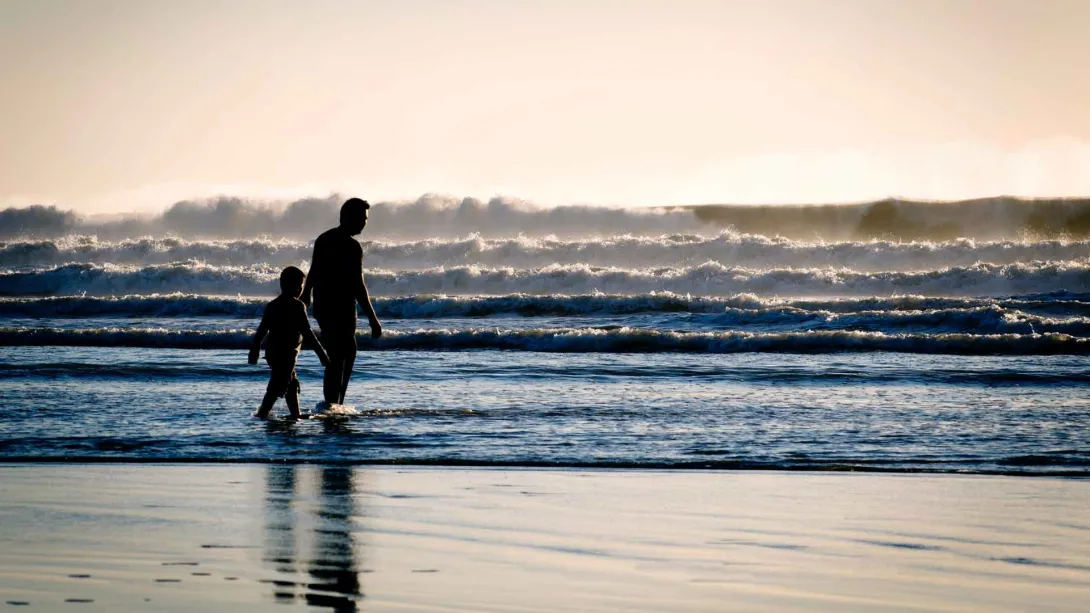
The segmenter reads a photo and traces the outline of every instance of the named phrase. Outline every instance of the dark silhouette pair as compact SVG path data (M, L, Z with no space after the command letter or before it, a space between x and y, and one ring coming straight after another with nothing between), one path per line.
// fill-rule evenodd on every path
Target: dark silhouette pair
M284 397L293 418L300 416L298 401L299 385L295 372L296 360L303 341L311 344L325 368L323 388L326 405L343 404L356 357L357 303L368 317L373 339L381 336L382 328L370 300L362 269L363 248L355 238L366 227L370 205L364 200L352 197L341 206L340 225L321 234L315 242L309 276L293 266L285 269L280 277L281 295L268 304L250 349L249 362L256 365L262 339L267 335L266 360L272 369L269 386L256 416L266 418L277 397ZM319 324L321 343L314 337L305 310L313 301L313 312Z

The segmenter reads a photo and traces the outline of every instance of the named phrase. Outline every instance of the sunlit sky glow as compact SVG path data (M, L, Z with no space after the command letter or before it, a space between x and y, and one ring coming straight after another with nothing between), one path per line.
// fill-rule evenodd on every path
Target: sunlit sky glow
M89 212L165 206L173 199L227 192L263 197L351 191L374 199L414 198L425 191L483 197L508 194L544 204L592 203L622 205L718 202L828 202L884 197L962 198L1006 194L1044 196L1090 196L1090 3L1082 0L596 0L216 1L0 0L0 203L52 203Z

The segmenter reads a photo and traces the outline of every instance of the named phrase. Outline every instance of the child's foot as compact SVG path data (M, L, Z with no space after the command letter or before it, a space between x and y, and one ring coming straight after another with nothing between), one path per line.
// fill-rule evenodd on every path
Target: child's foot
M266 419L268 419L268 413L263 413L259 410L252 413L251 416L252 417L265 420Z
M327 402L323 400L318 402L315 406L313 413L315 415L323 413L327 411L331 408L331 405Z

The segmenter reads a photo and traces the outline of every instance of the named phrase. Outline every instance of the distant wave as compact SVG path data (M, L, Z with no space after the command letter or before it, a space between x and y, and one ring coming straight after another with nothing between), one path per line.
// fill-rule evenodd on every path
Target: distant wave
M443 267L408 271L372 270L366 276L369 287L375 296L407 296L423 294L475 295L536 294L645 294L658 291L703 296L728 296L747 293L769 296L887 296L905 294L924 294L933 296L1004 295L1062 291L1090 292L1090 263L1036 261L1004 265L982 264L918 271L888 271L870 272L841 268L787 268L755 269L708 262L695 266L646 268L601 267L586 265L559 265L527 269L472 266ZM244 266L212 266L197 261L139 268L116 265L73 264L41 271L0 273L0 296L86 294L103 296L139 293L177 293L271 295L277 293L277 268L264 265Z
M736 331L718 332L674 332L622 327L614 329L577 328L558 329L551 328L517 330L493 328L469 329L435 329L411 331L389 331L377 342L361 336L361 350L509 350L543 352L650 352L734 353L741 352L813 353L875 351L975 355L1090 355L1090 339L1061 334L889 334L881 332L829 331L758 333ZM194 349L244 349L249 346L251 331L239 329L215 331L116 328L81 330L0 328L0 346L71 346L148 347Z
M1090 337L1090 317L1055 318L1038 316L993 305L973 308L937 309L918 311L863 311L840 314L829 312L803 310L790 307L766 310L726 309L723 313L701 316L696 324L721 328L757 327L764 328L773 327L812 330L833 330L878 331L889 333L905 332L993 334L1031 334L1058 333L1082 337Z
M827 266L850 267L856 270L915 270L983 263L1002 264L1036 260L1065 261L1090 259L1090 241L1007 241L981 242L969 240L905 243L882 241L809 242L724 232L717 235L677 234L650 236L619 235L581 240L521 237L496 239L478 237L408 241L363 240L367 267L391 269L416 269L440 266L476 265L525 268L582 264L625 267L684 266L716 261L731 265L767 268ZM309 263L312 243L285 239L213 240L188 241L176 238L148 238L108 241L91 236L74 235L56 239L0 243L0 268L43 267L74 263L159 265L191 260L218 266L270 265L279 267Z
M729 329L756 327L898 331L959 332L979 334L1029 333L1061 333L1077 336L1090 336L1090 296L1061 293L1049 295L1002 298L931 298L916 296L827 300L762 300L751 294L720 298L683 296L674 294L614 295L557 295L459 296L429 295L377 298L373 301L379 316L385 319L423 319L470 318L512 315L527 317L571 317L682 313L692 316L682 321L696 326ZM228 297L173 294L140 296L98 297L0 298L0 317L229 317L255 319L261 316L266 300L258 298Z
M948 240L961 237L984 239L1018 238L1024 235L1090 237L1090 199L1052 199L1026 200L1004 197L952 202L907 201L894 199L862 203L815 205L714 205L647 208L614 208L574 205L544 208L513 198L499 197L486 201L429 194L410 202L375 202L367 237L413 239L478 234L485 237L534 236L584 237L621 234L650 235L714 232L727 228L754 235L780 235L796 239L854 240L889 237L899 240ZM0 209L0 238L31 237L46 238L78 233L120 238L170 234L193 237L248 238L265 235L309 239L337 223L341 195L282 202L226 197L175 202L160 215L103 221L81 218L70 210L49 206Z
M690 211L570 205L545 208L513 198L496 197L487 201L428 194L414 201L373 203L367 236L416 239L470 235L495 236L531 235L589 236L618 233L655 234L698 231L709 226ZM0 238L32 237L47 238L74 233L99 235L113 239L174 234L190 237L250 238L264 235L311 239L321 232L337 225L343 196L335 195L321 198L305 198L286 203L273 201L226 197L175 202L159 215L142 217L134 216L106 221L80 218L71 211L46 206L0 209Z

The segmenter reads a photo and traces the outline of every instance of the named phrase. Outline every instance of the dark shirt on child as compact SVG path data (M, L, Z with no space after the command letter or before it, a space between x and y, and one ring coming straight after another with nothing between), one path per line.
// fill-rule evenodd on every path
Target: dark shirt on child
M270 378L267 393L277 397L283 397L290 393L297 395L300 387L295 369L298 356L304 337L308 338L325 364L325 352L313 335L303 302L292 296L283 294L267 304L259 327L255 335L250 360L256 362L256 353L263 338L267 339L265 345L266 349L265 358L271 369Z
M304 304L297 298L286 295L281 295L266 305L259 329L269 331L265 345L265 357L269 362L290 360L294 363L300 351L305 333L311 332L310 324Z

